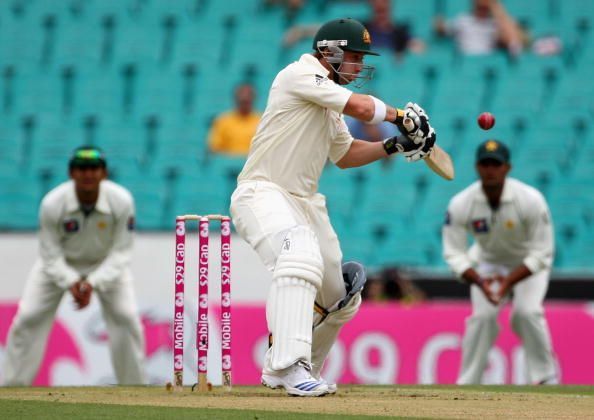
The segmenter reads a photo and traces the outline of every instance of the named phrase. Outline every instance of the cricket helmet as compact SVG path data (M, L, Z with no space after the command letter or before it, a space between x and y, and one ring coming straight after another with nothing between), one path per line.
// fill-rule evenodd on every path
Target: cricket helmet
M321 26L314 37L313 44L313 49L322 55L327 62L334 68L336 74L334 80L337 84L341 78L345 83L350 83L347 76L351 74L341 71L342 65L348 62L344 62L344 51L348 51L370 55L379 55L379 53L371 50L371 36L365 27L357 20L350 18L343 18L330 21ZM359 83L354 85L359 87L372 78L374 67L360 64L362 68L355 78Z

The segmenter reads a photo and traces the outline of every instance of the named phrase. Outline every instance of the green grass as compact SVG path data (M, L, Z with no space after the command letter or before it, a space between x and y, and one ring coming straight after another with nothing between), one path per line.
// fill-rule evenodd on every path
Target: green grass
M261 411L257 410L194 408L133 406L109 404L91 404L33 401L0 400L0 411L2 419L29 419L62 420L66 418L95 419L172 419L213 420L242 419L265 420L279 419L288 420L305 420L314 417L321 420L356 419L374 419L378 417L368 416L354 416L302 413ZM400 419L403 417L381 417L385 419Z

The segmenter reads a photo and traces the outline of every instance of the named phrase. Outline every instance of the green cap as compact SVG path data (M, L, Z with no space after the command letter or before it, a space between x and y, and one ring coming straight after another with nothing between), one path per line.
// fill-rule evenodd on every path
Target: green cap
M476 163L484 160L491 159L505 164L510 162L510 152L508 147L503 143L497 140L489 139L478 146L476 153Z
M313 44L313 48L316 52L321 47L323 47L334 41L336 46L348 51L357 52L378 56L379 54L371 50L371 36L365 27L357 20L350 18L342 18L330 21L321 26L314 37Z
M72 157L70 158L69 165L70 168L91 167L106 167L106 160L104 154L101 149L93 146L81 146L74 150Z

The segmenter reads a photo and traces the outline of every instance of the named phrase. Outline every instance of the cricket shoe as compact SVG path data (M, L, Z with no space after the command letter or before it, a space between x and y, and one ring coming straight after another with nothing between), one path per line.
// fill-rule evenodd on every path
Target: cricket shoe
M329 393L328 385L325 381L314 378L311 374L311 369L307 363L302 361L299 361L288 368L278 371L273 371L265 369L261 377L261 381L263 385L273 389L284 388L288 395L297 396L312 397L323 396Z
M320 381L321 381L326 384L326 385L328 388L328 394L336 394L337 390L337 384L335 383L330 383L328 382L324 379L320 377Z

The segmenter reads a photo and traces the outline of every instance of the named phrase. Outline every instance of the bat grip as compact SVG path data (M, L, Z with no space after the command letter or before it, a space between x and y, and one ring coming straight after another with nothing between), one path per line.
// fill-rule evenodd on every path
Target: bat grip
M405 117L405 111L401 109L397 108L396 109L397 116L394 122L397 126L405 129L409 133L413 131L415 127L415 123L414 122L411 118L407 117Z

